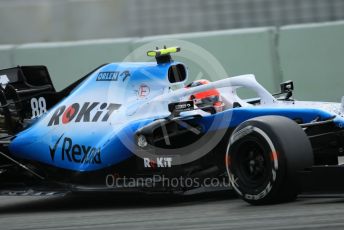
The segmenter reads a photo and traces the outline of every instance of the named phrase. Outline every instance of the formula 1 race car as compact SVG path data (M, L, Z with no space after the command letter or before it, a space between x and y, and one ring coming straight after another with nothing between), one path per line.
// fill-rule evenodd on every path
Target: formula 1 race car
M148 56L156 58L156 62L122 63L112 63L101 66L61 91L56 93L46 66L22 66L0 71L0 195L37 195L76 192L127 192L132 191L150 193L155 192L185 194L222 189L232 189L242 198L251 204L266 204L293 200L301 191L342 191L344 187L340 175L344 174L341 158L344 154L344 103L331 103L295 101L292 97L294 87L292 81L281 83L281 93L272 95L258 83L253 75L244 75L201 84L197 83L184 87L189 75L184 63L173 61L170 54L181 50L176 47L148 51ZM259 98L241 99L237 93L238 88L246 88L255 92ZM209 103L203 106L199 103L210 98Z

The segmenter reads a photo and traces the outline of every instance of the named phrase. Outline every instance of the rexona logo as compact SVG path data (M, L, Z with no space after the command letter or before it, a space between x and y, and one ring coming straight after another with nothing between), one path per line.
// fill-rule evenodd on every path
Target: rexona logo
M147 168L171 168L172 164L172 158L170 157L159 157L155 159L157 160L153 160L148 158L144 158L144 167Z
M72 122L106 122L114 111L120 108L121 104L106 103L92 102L86 102L81 105L79 103L75 103L68 106L64 105L57 108L48 122L48 126L63 124L66 124Z
M127 70L123 71L119 71L103 72L99 72L98 76L97 77L96 81L118 81L120 77L121 78L123 82L131 76L130 72Z
M60 153L61 160L66 161L83 164L101 164L101 152L100 148L98 148L90 146L74 144L73 143L72 139L68 137L65 137L62 142L61 155ZM50 154L53 162L56 157L56 152L60 142L64 134L62 134L54 145L53 147L49 146Z

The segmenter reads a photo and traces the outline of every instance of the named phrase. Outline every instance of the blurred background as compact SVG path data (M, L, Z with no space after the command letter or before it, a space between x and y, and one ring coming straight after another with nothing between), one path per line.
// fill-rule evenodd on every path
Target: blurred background
M344 19L344 0L338 0L0 0L0 43L19 43L76 40L104 38L131 37L139 37L164 34L183 33L253 27L272 26L283 26L281 25L315 22L334 21Z
M6 68L18 65L47 65L56 88L60 90L103 63L126 61L144 61L146 50L165 45L170 46L181 45L183 41L182 52L176 55L176 59L184 62L189 66L190 80L201 78L216 80L229 76L252 73L262 85L272 92L278 91L280 82L294 79L296 90L295 98L309 100L339 101L344 94L344 0L0 0L0 68ZM199 60L208 56L201 54L192 54L191 45L197 46L199 50L203 49L216 59L221 68L206 60L201 65ZM212 68L224 70L220 74L206 72ZM139 55L132 54L139 50Z

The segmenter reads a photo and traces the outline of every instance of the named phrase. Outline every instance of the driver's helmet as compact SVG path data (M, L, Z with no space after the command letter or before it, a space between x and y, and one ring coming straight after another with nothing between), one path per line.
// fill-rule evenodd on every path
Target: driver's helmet
M199 108L205 111L212 113L222 112L224 108L224 104L221 99L221 95L217 89L211 89L209 90L208 90L191 95L189 99L194 101L194 104ZM186 86L185 88L190 88L202 85L208 84L209 82L208 80L202 79L194 81Z

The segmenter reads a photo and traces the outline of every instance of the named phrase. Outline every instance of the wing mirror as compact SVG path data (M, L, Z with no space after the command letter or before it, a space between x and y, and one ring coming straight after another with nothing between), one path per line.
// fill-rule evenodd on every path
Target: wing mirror
M292 100L293 93L294 87L293 81L289 80L281 83L280 84L280 93L277 93L273 95L276 96L285 95L285 97L280 99L285 100L287 101Z

